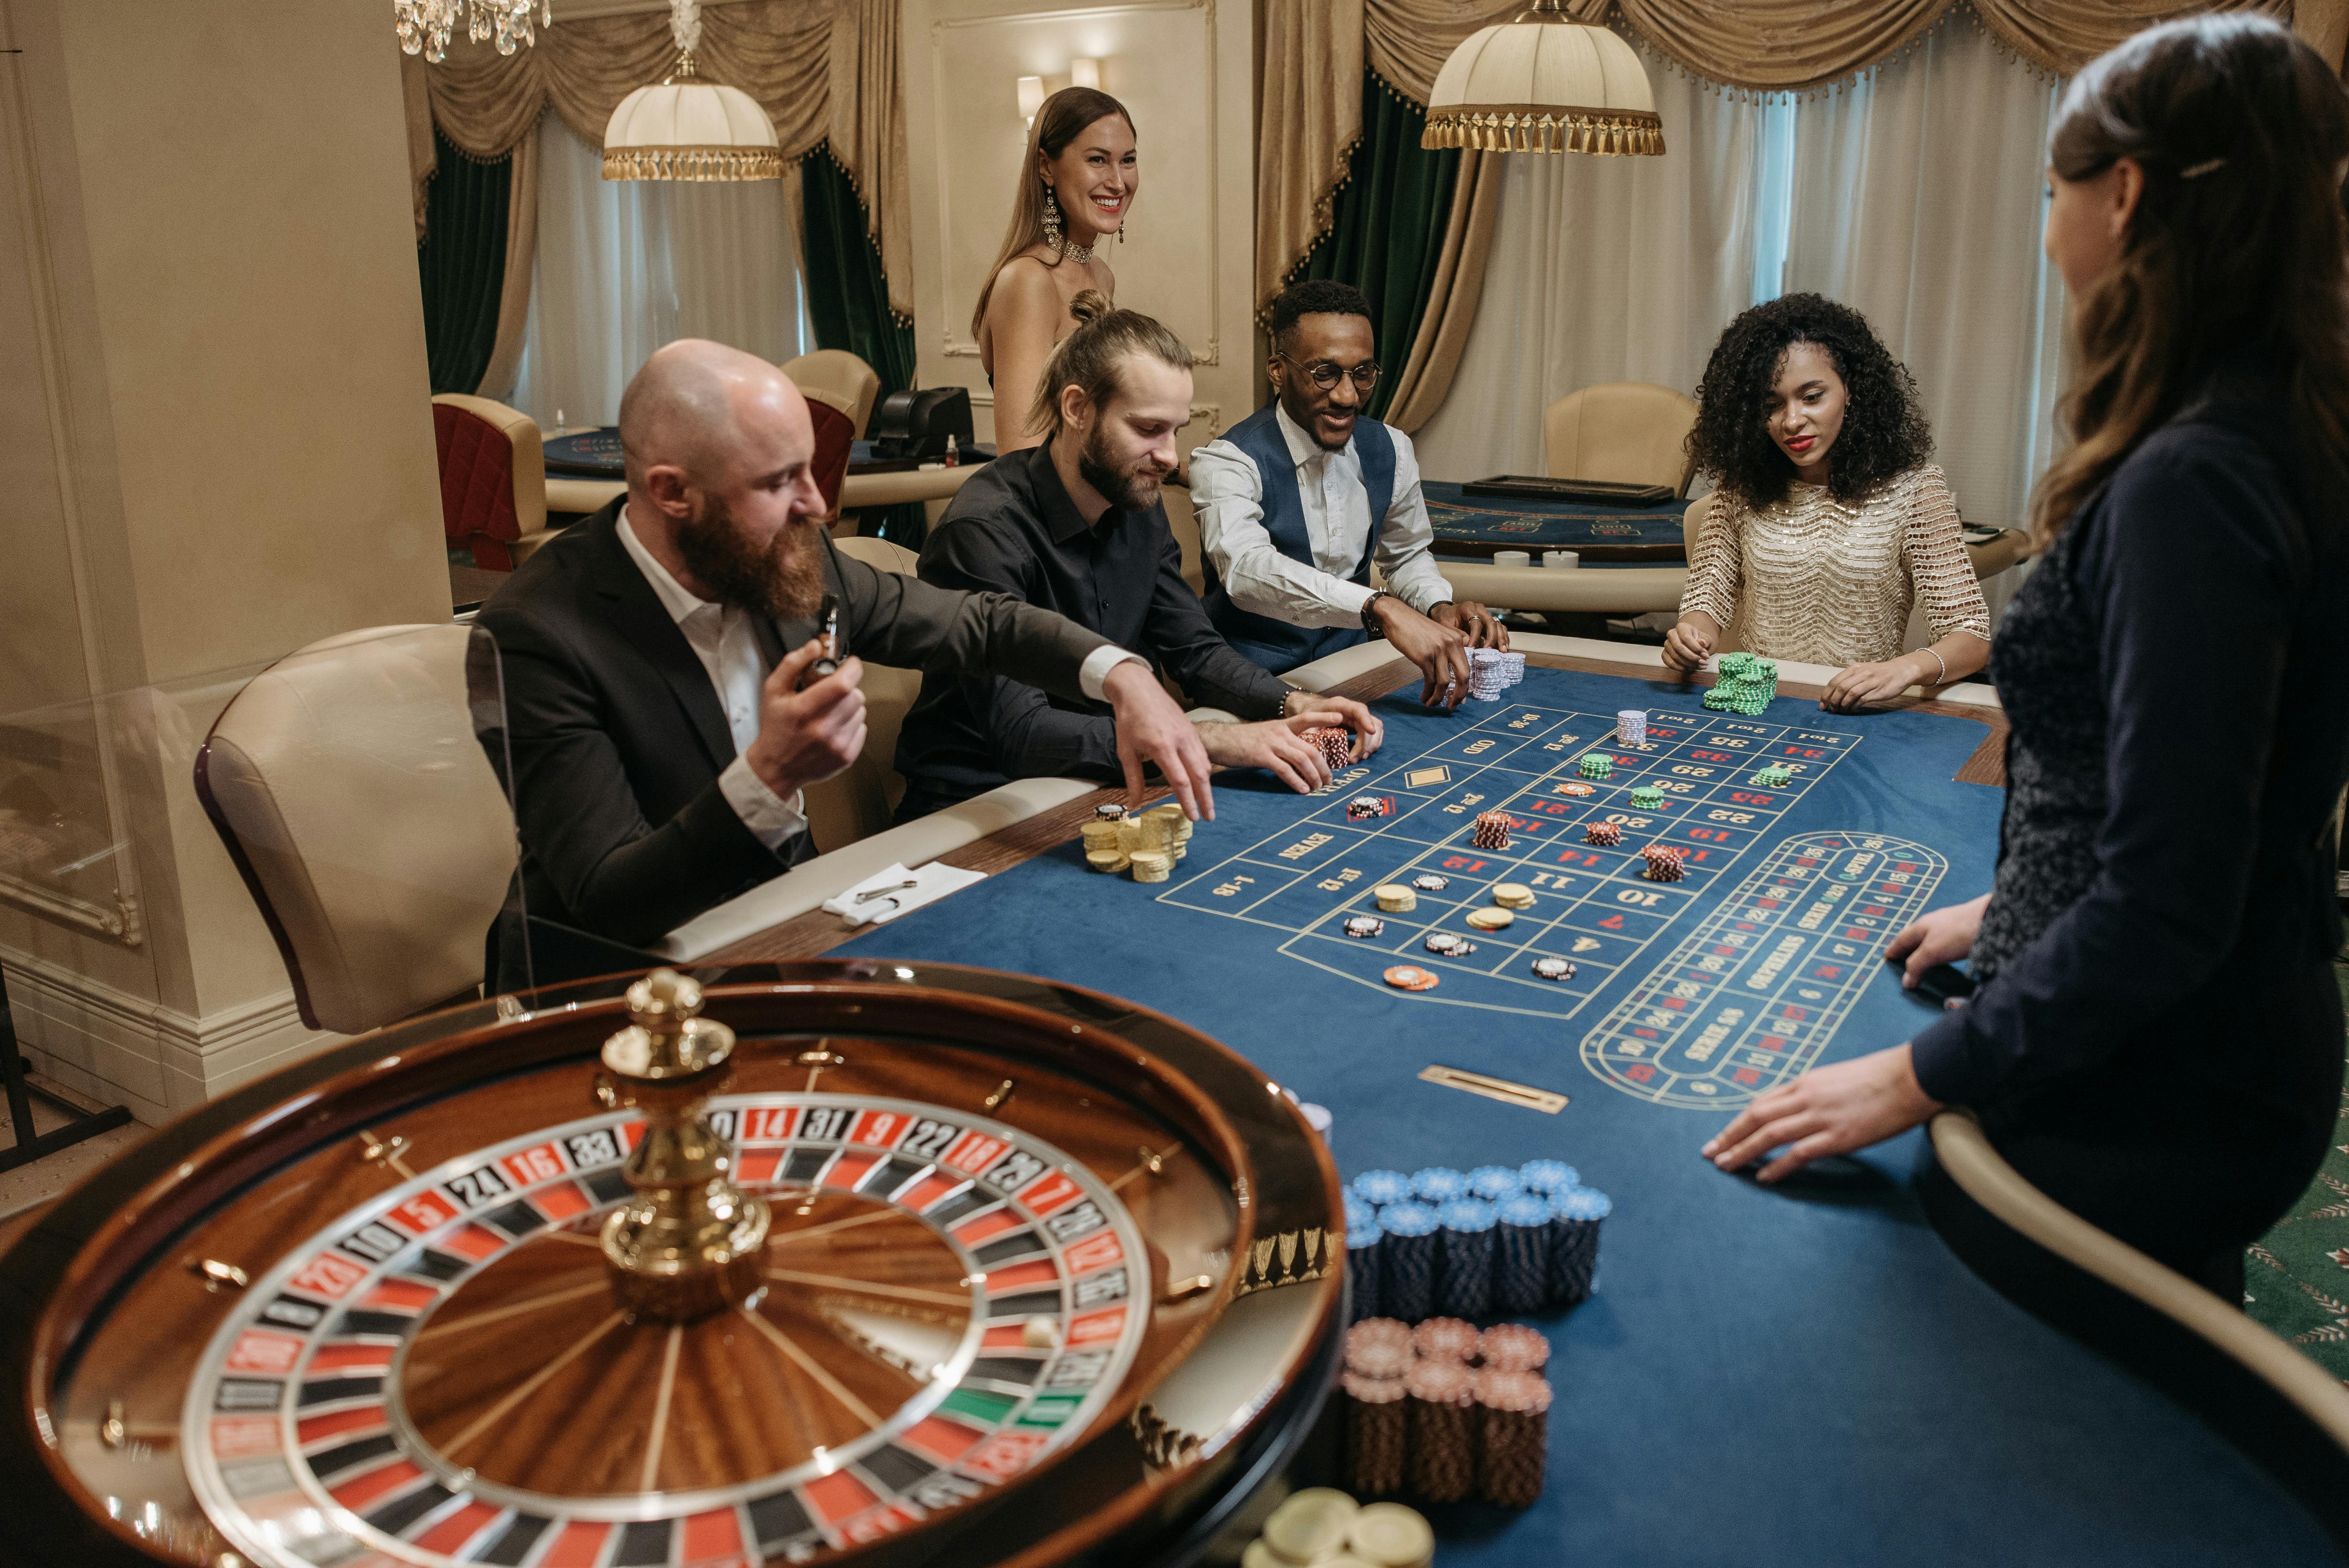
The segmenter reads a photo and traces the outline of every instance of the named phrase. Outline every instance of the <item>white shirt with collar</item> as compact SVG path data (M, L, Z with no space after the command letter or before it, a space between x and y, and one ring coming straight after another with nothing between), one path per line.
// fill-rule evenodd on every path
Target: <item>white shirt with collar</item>
M643 545L633 530L624 507L616 530L621 543L708 672L737 748L737 756L719 775L719 789L744 825L769 849L780 851L785 841L807 830L802 791L785 800L754 773L742 754L759 733L762 687L769 667L756 638L749 612L701 599L684 588Z
M1192 494L1205 552L1231 599L1245 610L1288 624L1314 628L1357 625L1373 590L1349 579L1371 533L1370 501L1355 439L1335 453L1325 449L1276 403L1275 418L1291 458L1313 560L1310 564L1288 557L1276 546L1263 522L1262 477L1254 460L1226 438L1199 447L1191 459ZM1432 537L1414 450L1409 437L1389 426L1395 459L1391 501L1378 530L1375 560L1388 590L1424 614L1454 596L1433 559Z

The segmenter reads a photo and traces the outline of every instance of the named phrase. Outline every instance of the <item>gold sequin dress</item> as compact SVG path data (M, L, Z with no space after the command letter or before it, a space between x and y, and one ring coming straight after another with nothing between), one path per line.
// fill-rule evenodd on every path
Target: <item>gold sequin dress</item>
M1682 616L1701 610L1726 630L1743 600L1749 609L1744 647L1765 657L1837 666L1899 657L1911 609L1921 597L1935 642L1959 630L1990 640L1990 614L1963 545L1960 520L1942 469L1929 463L1906 471L1858 505L1837 501L1820 486L1794 482L1785 500L1756 509L1741 506L1709 521L1696 548L1680 608Z

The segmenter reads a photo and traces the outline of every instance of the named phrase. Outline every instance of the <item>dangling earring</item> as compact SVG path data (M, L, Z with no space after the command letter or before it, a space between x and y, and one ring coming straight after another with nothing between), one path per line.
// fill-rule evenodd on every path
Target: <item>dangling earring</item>
M1062 228L1060 210L1054 191L1048 184L1045 188L1042 222L1045 242L1057 253L1062 250Z
M1124 244L1126 238L1126 230L1130 223L1130 205L1128 211L1122 219L1117 234L1117 239L1120 245Z

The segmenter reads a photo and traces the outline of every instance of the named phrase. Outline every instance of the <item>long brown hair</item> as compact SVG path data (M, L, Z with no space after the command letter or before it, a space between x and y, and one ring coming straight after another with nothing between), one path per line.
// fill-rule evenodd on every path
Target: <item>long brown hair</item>
M2073 442L2053 463L2034 496L2033 531L2051 541L2142 441L2180 409L2224 355L2243 348L2261 355L2287 379L2296 440L2313 482L2333 486L2349 476L2349 310L2339 171L2349 152L2349 94L2320 56L2268 18L2234 14L2200 15L2147 29L2088 65L2067 89L2051 139L2050 165L2066 182L2095 179L2126 156L2142 165L2146 183L2115 265L2077 299L2073 320L2082 370L2059 408Z
M1134 311L1114 309L1105 294L1086 288L1073 297L1069 309L1080 325L1054 347L1040 376L1028 421L1030 428L1041 431L1047 442L1057 437L1064 424L1060 403L1063 389L1076 385L1097 409L1106 407L1119 391L1123 361L1132 355L1146 354L1176 369L1191 370L1195 356L1178 336L1157 320Z
M991 293L1005 265L1020 253L1045 242L1043 185L1039 174L1039 161L1055 160L1084 129L1112 115L1124 119L1131 132L1134 129L1132 116L1120 100L1097 89L1071 86L1054 94L1039 108L1020 170L1010 222L1002 245L981 289L970 327L974 339L980 335ZM1047 265L1057 267L1062 258L1057 254Z

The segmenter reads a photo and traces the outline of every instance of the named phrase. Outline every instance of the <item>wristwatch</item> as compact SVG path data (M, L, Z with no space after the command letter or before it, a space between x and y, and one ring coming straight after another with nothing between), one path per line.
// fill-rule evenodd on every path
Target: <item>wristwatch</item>
M1361 616L1365 631L1373 638L1384 637L1383 626L1374 612L1380 600L1393 596L1388 590L1375 588L1361 606Z

